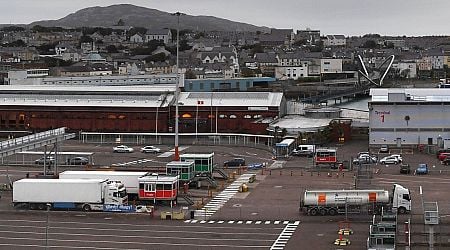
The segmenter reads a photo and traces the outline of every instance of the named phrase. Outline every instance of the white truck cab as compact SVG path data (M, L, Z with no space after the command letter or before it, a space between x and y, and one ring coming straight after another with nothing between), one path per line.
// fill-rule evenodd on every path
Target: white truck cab
M108 181L104 187L105 191L104 192L105 195L104 202L105 205L124 205L128 204L128 198L126 190L124 184L118 181Z
M403 214L411 211L411 197L409 189L406 188L398 184L394 184L392 195L392 200L391 202L393 210L400 214Z

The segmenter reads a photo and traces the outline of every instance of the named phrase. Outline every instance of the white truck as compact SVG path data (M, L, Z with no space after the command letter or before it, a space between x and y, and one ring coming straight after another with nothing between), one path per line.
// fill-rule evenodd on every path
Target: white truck
M365 209L369 212L376 213L376 214L380 213L382 208L386 208L391 207L393 211L402 214L411 211L411 197L408 189L395 183L394 185L391 197L389 191L383 190L306 190L300 202L300 211L310 215L333 215L345 213L357 213Z
M119 182L110 181L106 179L92 179L88 180L84 179L21 179L13 183L13 205L16 207L25 207L31 209L37 209L42 210L47 209L79 209L85 211L89 211L94 210L103 211L106 206L122 206L127 204L128 200L126 190L123 184Z
M139 178L151 174L148 172L142 172L120 171L65 171L59 174L59 179L107 179L113 181L119 181L124 184L128 194L130 200L137 200L139 192Z

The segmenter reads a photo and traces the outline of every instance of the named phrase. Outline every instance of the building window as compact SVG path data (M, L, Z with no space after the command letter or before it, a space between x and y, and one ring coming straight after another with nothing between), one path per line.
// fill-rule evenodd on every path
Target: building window
M237 116L233 114L228 117L231 119L236 119L237 117Z
M247 119L251 119L253 117L250 115L245 115L244 118Z
M227 118L227 115L223 114L219 115L219 118L224 119L222 118Z

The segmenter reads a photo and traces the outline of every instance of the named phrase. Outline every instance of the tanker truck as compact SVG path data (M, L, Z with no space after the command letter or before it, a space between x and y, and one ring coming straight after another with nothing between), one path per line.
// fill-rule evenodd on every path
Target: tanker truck
M391 209L399 214L403 214L411 210L411 197L408 189L395 183L391 194L385 190L306 190L303 195L300 201L300 211L308 215L334 215L346 213L360 213L365 209L370 213L379 214L383 208L386 209Z
M85 211L97 210L98 211L103 211L105 207L112 206L122 206L127 204L128 200L125 187L122 183L103 179L21 179L13 183L13 203L14 207L22 207L41 210L47 209L77 209Z

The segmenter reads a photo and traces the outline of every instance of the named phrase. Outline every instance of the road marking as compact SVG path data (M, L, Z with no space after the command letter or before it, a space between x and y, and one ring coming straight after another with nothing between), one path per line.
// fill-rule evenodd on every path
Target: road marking
M289 222L285 227L276 240L273 244L270 249L272 250L279 249L284 249L284 248L289 240L290 239L297 228L300 222L298 221L292 222L294 223ZM278 222L280 221L275 221Z
M202 244L177 243L155 242L122 241L93 240L82 239L78 240L68 239L51 239L51 242L62 242L72 244L75 242L77 243L96 244L102 244L115 245L119 244L130 245L145 245L149 246L154 245L181 246L188 246L202 248L208 247L210 248L214 247L231 248L264 248L269 246L255 245L245 245L213 244L204 244L208 240L217 241L217 239L205 239L204 237L196 238L170 237L162 237L140 236L145 238L168 239L187 240L201 240ZM37 241L42 242L42 238L34 239L27 238L23 237L6 237L0 236L0 239L15 240L24 241L22 240ZM125 238L132 238L136 236L108 235L99 235L96 237L104 238L104 236L113 239L124 237ZM246 241L264 242L268 242L270 240L252 239L246 239ZM236 239L225 239L221 238L220 241L236 241ZM28 232L28 234L46 234L44 233ZM88 237L93 235L87 234L83 235ZM67 236L71 236L68 233ZM59 234L57 233L51 233L54 234Z

